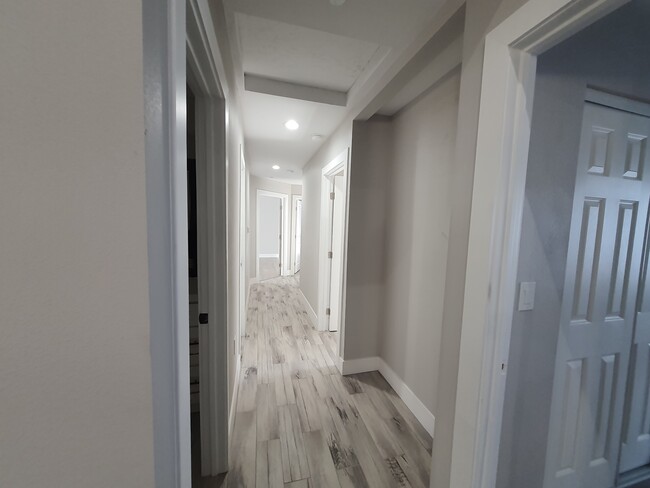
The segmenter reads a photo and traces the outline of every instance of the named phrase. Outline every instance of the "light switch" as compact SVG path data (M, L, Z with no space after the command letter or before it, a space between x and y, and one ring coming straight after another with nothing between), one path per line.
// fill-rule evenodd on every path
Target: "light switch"
M533 310L534 306L535 294L536 282L520 282L519 300L518 309L520 311L526 311Z

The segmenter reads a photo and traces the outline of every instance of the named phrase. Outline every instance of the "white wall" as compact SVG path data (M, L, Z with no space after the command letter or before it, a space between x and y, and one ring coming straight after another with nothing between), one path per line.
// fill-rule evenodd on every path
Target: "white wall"
M141 3L129 1L6 1L0 5L0 113L0 322L3 334L0 346L0 486L13 488L90 486L111 488L119 486L153 487L154 481L147 252L147 229L144 144L142 30Z
M281 198L262 195L258 197L259 214L258 217L258 228L259 232L257 239L259 244L258 253L259 256L269 256L274 255L280 257L280 243L279 236L281 232L281 206L282 202Z

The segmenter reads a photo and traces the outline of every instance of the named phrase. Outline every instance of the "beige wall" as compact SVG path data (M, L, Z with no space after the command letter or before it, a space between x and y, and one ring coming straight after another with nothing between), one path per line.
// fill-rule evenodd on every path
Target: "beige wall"
M13 488L52 487L153 487L153 456L144 142L141 3L129 1L4 1L0 5L0 114L0 322L3 334L0 343L0 486Z
M380 355L434 415L437 390L437 379L446 271L449 223L450 219L449 184L454 155L460 74L457 69L440 82L418 101L398 114L393 121L393 153L387 188L386 279L384 322L381 337Z
M303 170L303 215L302 238L300 288L314 310L319 310L318 282L319 260L320 208L322 169L341 153L351 148L352 138L352 124L351 120L346 120L328 139L306 165Z

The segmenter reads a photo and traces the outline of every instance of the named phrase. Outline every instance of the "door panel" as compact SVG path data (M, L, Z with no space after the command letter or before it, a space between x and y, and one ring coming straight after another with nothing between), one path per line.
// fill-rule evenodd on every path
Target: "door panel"
M636 302L648 207L648 185L644 179L648 162L638 138L650 131L649 119L601 105L585 103L577 172L557 353L546 465L545 488L610 488L614 486L618 462L630 351L634 329Z

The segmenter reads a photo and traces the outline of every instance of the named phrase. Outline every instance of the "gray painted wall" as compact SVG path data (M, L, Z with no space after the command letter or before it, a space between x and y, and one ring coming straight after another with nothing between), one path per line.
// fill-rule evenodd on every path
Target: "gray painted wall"
M388 117L375 117L366 122L355 122L353 126L353 140L349 187L349 215L347 267L347 282L344 357L346 360L378 356L381 324L383 320L385 283L386 188L388 167L392 149L392 124Z
M409 387L430 411L434 412L442 319L450 212L448 187L454 153L460 72L456 69L393 118L374 117L365 122L355 122L353 134L349 223L345 360L380 356Z
M450 215L449 194L449 183L455 147L460 72L456 70L442 80L419 100L398 114L393 121L393 153L386 194L387 198L386 290L384 300L384 320L381 338L381 356L387 363L406 383L430 411L434 413L442 321Z
M133 486L154 487L153 435L145 170L142 3L128 0L79 2L66 0L56 2L7 0L0 7L0 56L3 65L0 80L0 285L0 452L0 486L13 488L89 486L107 488Z
M542 487L543 479L555 361L575 179L585 89L588 84L619 93L650 100L650 19L650 3L636 2L622 8L541 56L538 65L524 210L517 281L537 281L535 311L514 313L497 485L504 488Z

